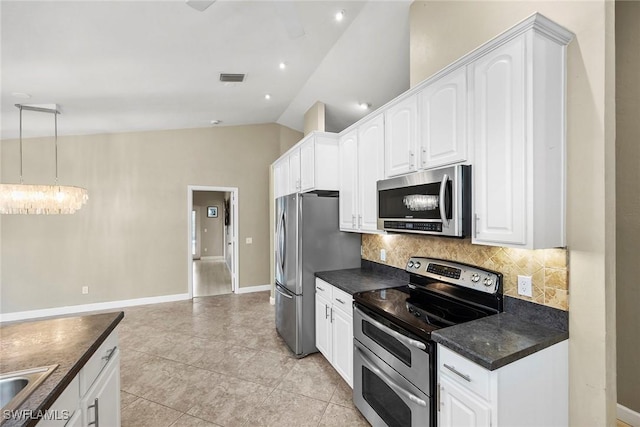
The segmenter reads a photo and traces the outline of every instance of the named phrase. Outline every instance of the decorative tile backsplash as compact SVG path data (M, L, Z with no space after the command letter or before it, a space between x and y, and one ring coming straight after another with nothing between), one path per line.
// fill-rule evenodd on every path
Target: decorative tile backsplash
M568 311L568 252L564 249L526 250L478 245L472 245L470 239L451 239L439 237L404 234L373 235L362 234L363 253L362 257L367 260L385 264L404 269L407 261L411 256L424 256L452 260L479 266L500 272L504 275L504 294L517 298ZM532 276L533 298L517 295L517 275ZM380 261L380 249L386 250L386 261Z

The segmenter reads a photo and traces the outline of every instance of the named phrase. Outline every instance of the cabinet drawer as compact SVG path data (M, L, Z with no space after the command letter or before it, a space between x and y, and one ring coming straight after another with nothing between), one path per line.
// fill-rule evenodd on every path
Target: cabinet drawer
M80 395L84 396L104 367L109 361L118 345L118 337L117 330L114 330L106 339L82 369L79 374L80 382Z
M439 353L438 362L438 371L440 376L444 375L451 380L474 392L483 398L489 400L490 398L490 376L491 372L456 353L438 344Z
M321 279L317 278L316 277L315 282L316 294L324 298L329 301L332 301L332 294L333 286Z
M339 289L334 287L333 290L332 302L333 308L340 310L346 314L351 317L353 316L353 310L352 306L353 300L353 296Z

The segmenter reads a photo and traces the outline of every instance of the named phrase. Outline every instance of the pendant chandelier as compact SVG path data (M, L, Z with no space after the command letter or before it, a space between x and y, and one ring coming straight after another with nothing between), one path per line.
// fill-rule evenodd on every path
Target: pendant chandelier
M20 111L20 184L0 184L0 214L72 214L86 203L88 199L87 190L79 187L58 185L58 154L57 131L57 115L60 114L56 104L53 109L42 106L15 104ZM55 138L55 180L54 185L35 185L23 183L23 164L22 115L23 110L54 114Z

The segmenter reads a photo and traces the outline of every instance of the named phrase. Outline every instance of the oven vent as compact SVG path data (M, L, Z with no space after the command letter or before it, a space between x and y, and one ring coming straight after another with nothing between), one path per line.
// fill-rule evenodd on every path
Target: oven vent
M220 81L223 82L243 82L245 77L245 74L244 74L220 73Z

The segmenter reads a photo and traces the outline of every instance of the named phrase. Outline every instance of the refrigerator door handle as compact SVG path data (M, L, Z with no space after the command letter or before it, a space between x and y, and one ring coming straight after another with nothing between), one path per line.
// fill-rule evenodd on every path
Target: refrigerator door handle
M275 288L276 292L277 292L281 295L289 299L293 299L293 296L287 294L279 290L277 286Z

